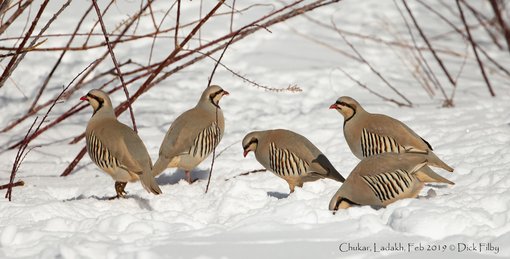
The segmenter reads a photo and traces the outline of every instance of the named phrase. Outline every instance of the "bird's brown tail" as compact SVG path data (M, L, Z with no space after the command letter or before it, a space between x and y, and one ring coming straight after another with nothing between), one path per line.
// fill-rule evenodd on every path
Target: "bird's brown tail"
M151 171L146 171L139 175L139 176L142 186L149 192L157 195L162 193L162 192L159 186L155 180L154 176L153 176Z
M164 156L160 156L154 165L152 169L152 173L153 177L155 177L162 173L167 167L169 162Z
M343 183L345 180L345 179L338 171L334 170L328 173L328 176L329 178Z
M454 185L455 183L441 176L433 171L430 167L426 166L422 168L416 173L416 177L421 181L426 182L447 183L448 184Z
M428 156L428 164L434 166L441 168L447 171L452 172L455 170L436 156L433 152L429 151Z

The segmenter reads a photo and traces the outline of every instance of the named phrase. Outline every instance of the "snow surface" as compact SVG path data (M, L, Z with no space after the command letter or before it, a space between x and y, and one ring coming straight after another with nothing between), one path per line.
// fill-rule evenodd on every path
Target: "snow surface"
M113 180L98 170L87 156L81 161L75 173L67 177L58 176L80 150L82 145L67 145L69 140L83 131L92 112L90 108L43 135L30 145L37 146L26 158L17 175L27 186L14 188L12 202L0 199L0 258L375 258L379 257L416 258L444 257L455 258L510 257L510 103L508 78L489 67L489 76L497 94L496 98L490 97L471 52L454 34L432 41L436 46L469 55L464 69L459 79L453 108L441 108L442 98L439 94L430 99L414 79L402 59L407 53L399 49L352 37L348 37L374 66L414 102L415 108L401 108L377 98L348 79L337 68L342 68L375 90L398 99L366 66L300 36L295 30L352 53L339 36L300 17L270 28L271 32L261 31L230 47L223 60L226 65L262 84L279 87L295 84L304 90L300 93L274 93L255 88L220 67L213 81L232 93L221 102L226 120L226 133L217 150L221 154L215 161L210 193L204 194L211 159L207 159L192 174L200 179L191 186L183 180L183 172L169 169L157 179L164 194L156 196L146 193L139 183L127 184L128 199L105 200L114 193ZM356 207L333 214L328 209L328 203L340 184L331 180L321 180L306 184L289 196L287 183L268 171L230 179L241 173L261 168L252 155L242 158L241 139L248 131L277 128L291 129L307 137L326 154L338 170L346 177L358 161L351 153L343 137L341 115L327 108L341 95L353 96L369 111L390 115L403 121L433 145L435 153L455 169L454 173L436 171L455 182L456 186L430 185L422 190L421 197L433 189L436 195L426 198L400 200L379 211L368 207ZM214 63L206 60L164 81L140 98L134 105L140 135L155 161L164 132L179 114L195 105ZM329 23L331 18L343 29L392 40L397 36L408 40L407 31L392 1L346 1L311 12L313 18ZM0 90L0 125L4 126L24 112L34 97L34 93L58 56L56 52L29 53L12 76L21 91L10 82ZM49 86L55 94L104 49L70 53ZM341 243L374 247L397 243L427 247L433 245L446 246L446 252L340 252ZM121 46L116 52L117 58L146 62L151 40ZM450 29L414 2L409 2L426 32L438 35ZM140 4L135 1L117 1L106 26L112 27ZM5 151L0 151L0 183L7 183L16 151ZM474 35L485 40L487 50L508 69L510 62L508 52L494 48L482 30L476 30ZM217 18L203 32L204 38L212 38L228 31L228 18ZM273 8L269 6L260 6L235 17L234 23L238 27ZM1 147L22 138L31 121L0 136ZM95 86L90 86L56 106L49 119L54 118L78 102L78 97ZM158 39L154 60L161 59L172 48L173 38ZM198 14L198 1L183 1L183 13L195 15L182 19L193 20ZM500 251L457 251L465 245L478 247L482 243L498 247ZM76 13L83 5L74 1L63 17L74 25ZM448 93L453 91L431 56L426 56ZM444 55L447 67L456 75L462 59ZM69 32L68 24L60 23L51 28L51 32ZM45 46L63 46L62 39L50 38ZM111 96L116 105L125 98L122 92ZM256 1L235 1L239 9ZM139 32L150 29L151 23L139 24ZM127 112L119 119L131 126ZM57 8L61 1L50 1L51 8ZM441 12L448 13L439 3L434 2ZM19 35L17 31L9 30L6 35ZM154 7L162 9L165 3L159 2Z

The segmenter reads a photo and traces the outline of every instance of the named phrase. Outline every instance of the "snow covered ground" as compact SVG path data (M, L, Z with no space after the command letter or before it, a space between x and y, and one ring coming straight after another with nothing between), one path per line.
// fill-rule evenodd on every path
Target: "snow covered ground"
M272 33L262 31L231 46L223 60L225 64L259 83L279 87L295 84L304 90L299 93L274 93L255 88L220 68L213 81L232 93L221 101L226 120L226 133L217 151L222 153L215 162L210 191L204 194L211 159L206 160L192 174L200 180L191 185L183 180L184 172L167 169L157 180L164 194L156 196L146 193L139 183L127 184L128 199L104 200L114 194L113 179L98 170L87 156L80 163L75 173L67 177L58 176L80 150L82 145L67 145L70 139L84 130L92 112L90 108L36 140L32 145L40 145L29 154L17 174L27 185L13 189L13 202L0 199L0 258L374 258L390 256L400 258L473 258L510 257L510 92L509 79L493 69L488 74L498 97L490 97L471 52L459 80L453 108L441 108L442 96L429 98L412 77L400 58L405 53L389 47L353 37L349 38L371 63L415 103L415 108L401 108L377 98L348 79L336 68L342 68L377 91L395 97L366 66L300 36L294 30L351 52L339 36L300 17L271 28ZM455 169L454 173L436 170L457 184L451 187L439 185L427 186L422 190L422 197L433 188L437 196L428 198L404 199L378 211L368 207L355 207L332 215L327 204L340 185L330 179L307 183L289 196L287 183L268 171L230 179L240 173L261 168L252 154L243 159L240 141L248 131L277 128L286 128L304 135L323 151L345 177L358 162L351 153L343 137L341 115L327 108L341 95L353 96L370 112L383 113L400 119L433 145L436 154ZM205 61L163 82L138 100L134 106L140 135L155 161L164 133L179 114L195 105L214 63ZM340 28L393 40L397 34L407 39L406 29L392 1L346 1L314 11L309 15L328 24L332 16ZM22 113L33 98L33 93L50 68L47 59L57 59L55 52L28 54L12 76L28 99L9 82L0 91L0 125L4 126ZM68 71L59 71L51 86L55 94L94 58L85 53L75 52L64 59ZM412 1L411 6L427 32L438 34L450 30ZM148 45L141 44L119 49L116 54L119 59L147 60ZM16 151L0 151L0 183L7 182ZM464 54L466 46L453 36L432 41L434 45ZM121 19L124 11L139 6L136 1L118 1L110 21L110 27ZM29 127L28 123L0 136L1 147L20 139ZM88 88L56 106L50 117L54 118L74 104ZM509 53L492 48L487 40L487 50L509 69ZM265 13L271 7L260 7L246 15L238 15L234 23L240 26L258 12ZM169 39L157 45L156 59L166 55L173 41ZM455 75L463 60L445 55L446 64ZM197 1L183 1L183 12L197 14ZM430 62L449 93L452 89L431 57ZM210 32L213 36L225 32L229 27L216 22ZM75 2L63 15L72 22L74 10L80 9L80 3ZM388 246L402 246L405 251L395 252L381 251ZM120 92L112 96L115 105L126 97ZM53 31L69 31L65 24L58 24ZM345 251L350 247L372 249L368 251ZM249 5L251 1L237 1L238 8ZM119 119L131 126L126 112Z

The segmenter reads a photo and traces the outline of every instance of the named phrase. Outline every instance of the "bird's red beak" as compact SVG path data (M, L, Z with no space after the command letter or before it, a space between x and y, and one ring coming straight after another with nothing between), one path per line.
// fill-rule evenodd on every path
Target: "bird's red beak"
M226 95L229 95L229 92L224 90L223 93L224 97Z
M331 109L337 109L338 107L336 103L334 104L333 104L328 108Z
M245 150L243 153L243 155L245 158L250 151Z
M81 99L79 100L86 101L88 100L87 96L83 96L79 98Z

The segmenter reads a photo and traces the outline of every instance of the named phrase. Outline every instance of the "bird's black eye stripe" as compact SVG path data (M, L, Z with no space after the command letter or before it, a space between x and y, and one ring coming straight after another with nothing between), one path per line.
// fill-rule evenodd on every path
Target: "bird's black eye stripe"
M345 106L350 108L354 111L356 111L356 108L352 105L345 102L340 101L336 101L337 106L338 105Z
M209 98L212 104L218 108L220 108L217 102L215 102L214 98L219 94L225 91L221 90L220 90L215 92L211 94L210 94Z
M97 96L91 94L87 94L87 97L89 97L97 101L99 105L95 110L94 114L96 112L103 107L104 101L103 99Z
M219 94L225 91L221 90L218 90L220 91L217 91L211 94L210 97L212 99L213 99Z
M252 138L248 144L243 147L244 150L245 148L245 150L252 144L258 144L258 139Z
M103 99L97 96L91 94L87 94L87 96L91 98L96 100L96 101L101 104L105 101Z

